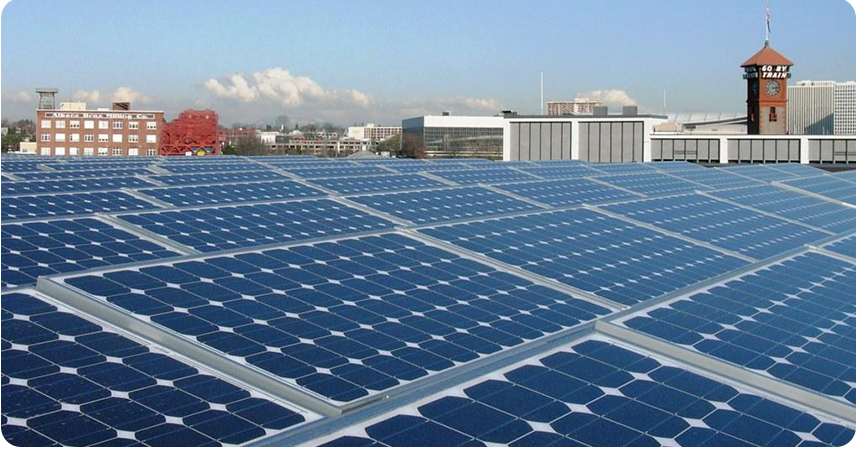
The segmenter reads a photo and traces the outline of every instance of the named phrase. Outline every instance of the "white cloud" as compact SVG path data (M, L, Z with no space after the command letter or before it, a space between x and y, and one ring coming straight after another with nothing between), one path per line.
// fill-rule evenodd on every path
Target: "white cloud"
M393 104L390 109L395 110L402 118L426 115L440 114L443 111L450 111L455 115L472 115L494 113L498 113L504 108L498 100L489 98L475 98L463 96L457 96L455 97L447 97L432 99L424 99L420 98Z
M637 102L628 95L624 90L614 89L608 90L598 90L583 92L578 92L576 95L577 98L586 98L599 101L607 106L628 106L637 105Z
M89 91L79 90L73 93L72 98L75 101L80 101L95 104L99 103L101 100L101 92L97 90Z
M253 73L250 77L240 74L234 74L223 80L212 78L204 82L203 86L215 96L245 103L260 102L278 104L284 107L296 107L306 104L339 103L365 107L373 103L374 99L371 95L357 90L334 91L327 91L311 78L303 76L294 76L286 69L279 67L273 67L260 72Z
M466 106L470 109L475 110L481 110L498 112L502 109L498 101L494 99L479 98L456 97L455 102Z
M116 89L112 95L112 101L117 102L130 102L134 105L136 103L149 103L153 100L150 96L125 86L121 86Z
M2 100L10 102L23 103L32 102L35 97L28 92L23 90L19 91L11 91L4 90L2 93Z

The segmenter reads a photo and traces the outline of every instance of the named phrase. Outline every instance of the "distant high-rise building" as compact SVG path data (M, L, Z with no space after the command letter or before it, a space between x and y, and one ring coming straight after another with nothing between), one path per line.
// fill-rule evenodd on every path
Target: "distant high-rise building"
M834 135L856 135L856 84L852 81L841 83L836 83L834 92L835 96L834 107Z
M801 135L856 135L856 86L854 82L814 81L805 80L799 82L795 85L788 88L788 128L790 134Z
M600 106L601 102L592 100L585 98L576 98L571 101L553 101L547 102L547 116L561 116L565 114L592 114L595 106Z

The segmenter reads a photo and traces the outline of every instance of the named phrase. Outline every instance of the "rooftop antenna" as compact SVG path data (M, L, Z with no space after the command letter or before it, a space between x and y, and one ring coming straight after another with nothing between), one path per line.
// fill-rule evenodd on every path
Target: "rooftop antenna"
M55 96L58 92L58 88L37 88L36 91L39 95L39 105L38 109L55 109Z
M664 87L663 92L663 113L665 116L666 110L666 90Z
M540 87L541 91L540 108L540 114L543 115L544 113L544 83L543 72L541 72L540 75Z

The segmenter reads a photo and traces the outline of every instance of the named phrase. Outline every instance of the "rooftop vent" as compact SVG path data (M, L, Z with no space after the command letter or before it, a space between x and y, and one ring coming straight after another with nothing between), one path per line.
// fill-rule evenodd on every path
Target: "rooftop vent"
M622 114L625 116L637 116L638 114L638 106L634 105L630 106L623 106L622 110Z
M594 106L593 111L593 116L600 117L607 117L608 115L608 107L606 106Z

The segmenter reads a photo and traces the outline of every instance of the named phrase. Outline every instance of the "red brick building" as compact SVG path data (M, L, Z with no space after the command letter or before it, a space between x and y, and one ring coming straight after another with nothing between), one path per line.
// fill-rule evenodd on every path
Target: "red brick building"
M70 103L62 104L60 109L36 109L36 126L37 154L41 155L154 156L159 154L164 118L164 111L131 110L129 103L113 103L111 109L88 110L85 103Z

